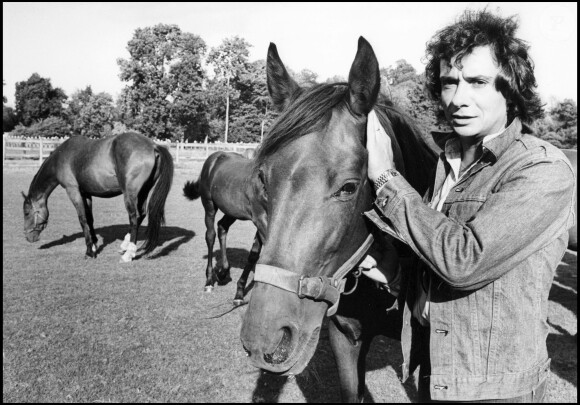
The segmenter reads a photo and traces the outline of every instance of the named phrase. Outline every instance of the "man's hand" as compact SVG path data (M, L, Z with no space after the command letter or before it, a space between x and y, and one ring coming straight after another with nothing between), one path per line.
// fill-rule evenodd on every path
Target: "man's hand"
M376 241L370 249L368 254L358 266L362 270L362 274L376 282L378 286L383 288L393 295L397 296L399 291L400 273L400 269L398 255L391 241L385 238Z
M391 169L395 169L394 158L392 147L391 140L381 125L375 112L373 110L368 114L367 129L367 142L366 147L368 151L368 178L374 183L381 174L387 170Z

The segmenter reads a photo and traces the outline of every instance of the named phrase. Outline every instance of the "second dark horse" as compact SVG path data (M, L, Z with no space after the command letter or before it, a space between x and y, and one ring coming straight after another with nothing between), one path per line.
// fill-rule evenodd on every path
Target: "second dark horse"
M253 166L252 160L246 158L239 154L232 152L215 152L207 158L197 182L186 182L183 190L186 197L192 201L200 197L205 211L206 239L208 250L205 291L211 292L216 281L221 285L230 281L230 267L226 252L226 241L229 228L237 220L250 220L256 225L257 230L247 263L237 285L234 306L243 303L245 285L249 274L253 269L258 259L263 242L265 238L267 221L265 207L266 203L260 192L262 186L258 179L252 176ZM216 271L213 266L213 247L216 235L214 223L218 209L225 213L222 219L218 221L218 235L221 249L222 261L221 271Z

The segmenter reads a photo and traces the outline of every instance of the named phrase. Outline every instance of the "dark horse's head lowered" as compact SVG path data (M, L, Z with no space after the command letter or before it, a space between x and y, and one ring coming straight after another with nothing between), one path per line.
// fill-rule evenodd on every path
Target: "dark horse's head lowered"
M23 204L24 224L24 233L25 237L28 242L36 242L39 240L40 234L46 227L49 215L48 209L45 201L41 199L37 201L33 200L30 195L28 196L22 193L24 200Z
M358 44L358 50L350 71L348 83L324 84L303 90L291 79L278 55L275 45L271 44L268 52L267 67L268 88L275 105L282 112L259 150L255 160L256 170L263 185L268 214L268 237L257 265L277 267L306 277L330 276L347 261L368 237L370 229L362 214L371 207L373 194L367 176L366 126L367 116L377 100L380 82L378 62L370 45L362 36ZM300 373L312 356L317 345L322 319L329 307L329 303L322 299L302 299L296 294L267 283L256 282L249 305L243 321L241 340L255 366L277 373Z

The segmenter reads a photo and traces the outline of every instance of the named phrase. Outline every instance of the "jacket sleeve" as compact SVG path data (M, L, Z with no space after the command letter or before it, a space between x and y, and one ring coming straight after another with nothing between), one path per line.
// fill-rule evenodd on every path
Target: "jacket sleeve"
M379 192L375 202L376 210L365 213L380 228L403 241L447 283L456 289L465 290L477 289L497 279L535 252L544 247L571 226L569 216L573 215L574 175L568 163L558 159L551 159L545 156L525 163L508 177L494 194L490 195L471 220L461 223L425 205L420 196L401 175L391 179Z

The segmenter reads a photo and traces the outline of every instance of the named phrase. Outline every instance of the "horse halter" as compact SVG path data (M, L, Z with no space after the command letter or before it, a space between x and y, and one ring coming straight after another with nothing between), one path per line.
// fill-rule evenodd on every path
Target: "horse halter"
M43 217L40 213L40 209L35 207L33 203L31 201L30 203L31 205L34 211L33 210L34 218L34 227L25 233L29 233L37 231L41 231L43 230L39 228L39 224L41 226L47 223L47 218ZM38 218L40 217L42 221L42 222L38 223Z
M336 313L341 294L347 295L353 292L357 285L350 291L346 293L344 292L346 281L345 277L352 269L364 256L374 241L373 235L369 234L367 238L355 253L336 271L332 277L322 276L307 277L275 266L260 264L256 264L255 270L254 281L272 285L278 288L297 294L300 299L307 298L315 300L322 300L327 302L331 305L327 311L327 316L331 316Z

